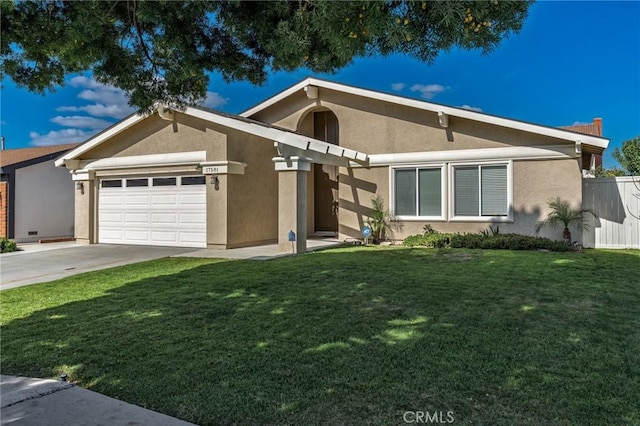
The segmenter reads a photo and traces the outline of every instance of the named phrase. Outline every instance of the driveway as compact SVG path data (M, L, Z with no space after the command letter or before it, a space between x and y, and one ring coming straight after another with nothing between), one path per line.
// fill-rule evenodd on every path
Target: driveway
M28 250L20 252L7 253L0 255L0 290L12 288L37 283L51 281L80 273L177 255L194 251L193 248L160 247L98 244L94 245L85 245L63 246L59 248L43 250Z

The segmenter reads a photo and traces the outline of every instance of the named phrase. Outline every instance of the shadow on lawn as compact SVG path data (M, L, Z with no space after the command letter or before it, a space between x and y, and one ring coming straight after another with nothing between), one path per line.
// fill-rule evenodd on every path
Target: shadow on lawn
M613 392L610 386L640 373L631 342L639 336L629 319L638 313L637 304L620 306L617 301L630 297L638 303L638 284L613 286L611 279L619 270L621 256L631 266L639 257L627 254L600 253L597 266L592 255L537 253L519 254L406 249L374 250L329 251L266 262L242 261L216 263L117 287L103 297L61 305L12 322L2 328L2 370L7 373L49 377L65 371L79 384L110 396L201 424L337 424L352 423L401 424L404 411L453 411L456 420L486 423L561 423L597 417L639 419L630 402L639 392ZM615 328L631 335L630 341L606 333ZM609 396L594 400L593 392L604 392ZM617 305L618 316L610 314L611 305ZM566 400L567 393L577 395L578 400Z

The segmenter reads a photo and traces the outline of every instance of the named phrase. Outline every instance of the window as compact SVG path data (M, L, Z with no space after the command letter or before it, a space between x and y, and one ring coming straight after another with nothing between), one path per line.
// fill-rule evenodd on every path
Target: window
M168 178L154 178L152 179L153 183L153 186L175 186L176 184L176 178L174 177L170 177Z
M190 185L202 185L206 183L206 176L191 176L189 177L182 177L181 179L181 183L183 186Z
M102 180L101 183L101 187L104 188L111 188L122 187L122 181L123 180L120 179L116 180Z
M493 164L489 165L453 166L453 187L454 192L453 203L454 216L485 217L508 216L509 211L508 190L508 173L506 164Z
M148 179L144 178L146 179L127 179L126 182L126 186L129 187L144 187L148 186Z
M394 190L395 196L394 215L399 216L426 217L435 217L439 218L443 216L442 189L442 167L426 167L424 168L403 168L394 170Z

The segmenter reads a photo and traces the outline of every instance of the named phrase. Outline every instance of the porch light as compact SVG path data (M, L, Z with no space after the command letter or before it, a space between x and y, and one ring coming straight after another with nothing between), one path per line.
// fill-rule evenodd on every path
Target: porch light
M211 178L211 184L218 186L219 184L219 179L217 175L212 175Z
M79 190L83 196L84 192L84 186L83 182L78 181L77 183L76 181L76 190Z

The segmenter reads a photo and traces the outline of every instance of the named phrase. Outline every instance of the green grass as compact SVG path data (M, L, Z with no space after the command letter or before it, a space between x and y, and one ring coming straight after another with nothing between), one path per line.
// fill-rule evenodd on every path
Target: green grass
M80 386L202 425L233 424L402 424L405 411L452 412L456 423L495 424L640 424L640 251L588 251L583 254L390 248L345 248L264 262L177 258L165 259L79 275L58 281L1 292L1 373L52 378L65 371Z

